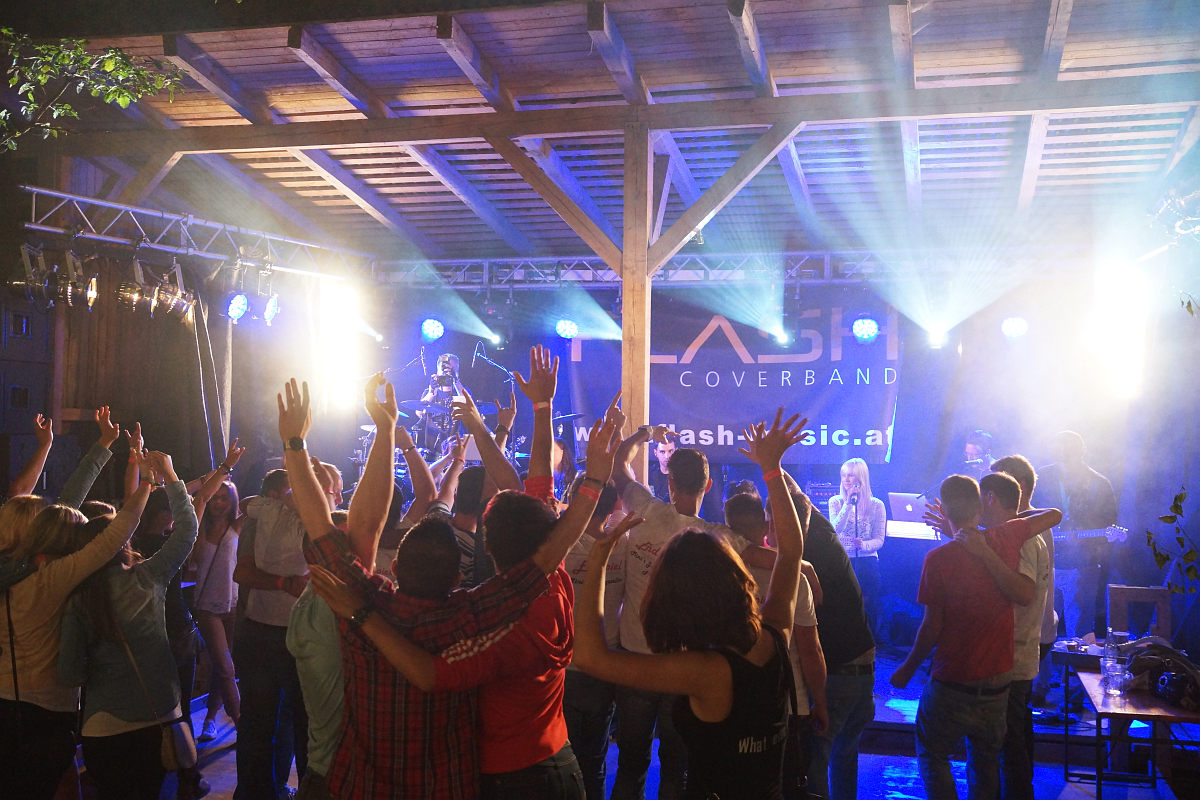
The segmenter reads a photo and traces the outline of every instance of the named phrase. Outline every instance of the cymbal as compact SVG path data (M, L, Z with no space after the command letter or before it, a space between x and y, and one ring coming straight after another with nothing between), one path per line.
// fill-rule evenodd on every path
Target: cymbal
M373 424L365 424L360 426L360 430L366 433L373 434L376 432L376 426Z
M419 412L423 411L442 414L449 414L449 408L441 404L428 401L401 401L398 406L413 412Z
M569 413L553 417L551 422L556 423L563 421L568 421L583 417L583 413Z

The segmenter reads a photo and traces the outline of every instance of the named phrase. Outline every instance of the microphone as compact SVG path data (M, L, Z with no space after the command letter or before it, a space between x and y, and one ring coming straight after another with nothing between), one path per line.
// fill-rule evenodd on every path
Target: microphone
M968 465L973 466L983 464L985 463L986 459L982 458L977 458L975 459L965 460L963 465Z
M850 504L853 506L857 506L858 502L858 494L852 494L849 499Z
M422 368L423 374L428 375L428 371L426 362L425 353L426 348L423 344L420 348L420 361Z
M482 341L477 341L474 350L471 364L471 368L474 369L482 347Z

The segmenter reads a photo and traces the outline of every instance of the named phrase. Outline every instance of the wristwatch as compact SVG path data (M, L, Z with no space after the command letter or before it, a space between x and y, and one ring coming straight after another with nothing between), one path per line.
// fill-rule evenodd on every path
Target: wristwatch
M300 437L290 437L285 443L286 448L295 451L302 451L306 449L306 443L304 439Z
M361 626L367 619L374 610L372 606L367 605L353 612L348 621L351 626L356 628Z

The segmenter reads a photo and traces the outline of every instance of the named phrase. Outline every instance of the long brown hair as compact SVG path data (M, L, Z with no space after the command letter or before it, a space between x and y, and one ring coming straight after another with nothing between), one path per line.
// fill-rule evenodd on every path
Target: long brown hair
M0 508L0 554L13 554L26 538L34 518L48 505L45 499L36 495L17 495L6 501Z
M106 565L88 576L76 589L74 594L78 596L80 605L89 624L89 642L100 640L120 641L119 623L114 612L111 596L110 576L112 568L118 566L129 567L142 559L127 540ZM112 520L112 516L99 516L87 522L81 529L81 538L85 544L103 533Z
M757 641L762 626L756 598L756 583L739 557L726 542L702 531L688 530L675 536L662 551L652 570L648 589L642 605L642 624L648 644L654 652L727 648L745 654Z
M87 520L77 509L68 506L55 504L42 509L32 520L25 536L16 542L9 554L16 560L25 559L40 555L50 556L55 558L69 555L79 550L86 541L81 538L80 533Z
M211 498L205 508L201 521L198 538L201 538L219 522L223 522L226 528L232 526L237 518L239 511L239 495L236 487L230 480L226 480L221 483L213 497L223 489L227 489L230 501L230 506L223 520L218 520L208 513L211 506Z

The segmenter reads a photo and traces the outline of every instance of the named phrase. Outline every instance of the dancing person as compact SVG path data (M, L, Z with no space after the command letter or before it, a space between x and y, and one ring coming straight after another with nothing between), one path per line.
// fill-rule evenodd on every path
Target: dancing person
M916 744L919 770L926 794L935 800L958 797L948 759L964 737L968 742L968 780L972 797L991 798L999 793L999 754L1003 746L1014 645L1014 602L1029 603L1036 588L1032 578L1017 571L1022 543L1061 520L1058 510L1032 511L984 530L978 528L983 510L979 484L967 476L953 475L942 481L938 506L954 539L932 550L925 558L917 597L926 609L913 647L890 679L895 688L904 688L932 651L931 677L922 693L916 720ZM1015 508L1020 488L1012 477L998 473L986 476L991 494L1008 492Z
M196 515L184 483L176 476L170 456L153 451L140 460L143 486L155 485L155 475L164 479L174 524L170 536L155 554L144 560L127 545L105 567L85 580L68 603L62 626L58 670L63 682L84 687L82 738L85 764L102 800L157 800L165 773L161 757L163 725L186 718L181 702L175 662L164 619L167 587L188 556L197 535ZM100 519L88 524L89 532L103 535Z
M860 587L869 625L874 636L878 641L878 604L881 591L878 552L885 542L886 530L886 512L883 502L872 495L868 466L862 458L853 458L843 463L840 472L840 491L829 500L829 519L850 559Z
M715 797L780 798L789 701L785 671L790 669L787 647L790 640L804 543L801 517L807 520L808 506L798 515L785 486L780 465L782 454L800 438L804 423L796 414L781 424L782 408L769 428L763 422L743 432L748 446L741 451L763 470L780 547L761 612L755 598L756 585L745 566L727 542L704 531L688 530L672 537L657 560L643 604L643 628L653 654L630 653L609 649L603 632L604 570L610 554L626 530L642 521L634 511L611 534L597 540L589 557L589 570L577 602L575 664L594 676L645 691L678 695L673 711L675 723L688 748L689 762L683 796L689 800Z
M78 688L61 682L57 670L62 616L68 597L79 583L107 563L129 538L137 524L149 494L148 486L137 489L100 535L85 544L79 538L86 519L75 507L83 500L99 472L112 455L110 449L121 430L112 420L107 405L94 412L100 435L60 493L60 504L48 506L43 498L27 495L13 497L0 510L0 559L19 568L0 598L5 629L0 645L7 650L6 668L0 668L0 775L4 775L4 789L15 797L37 799L53 797L58 783L72 763L79 698Z

